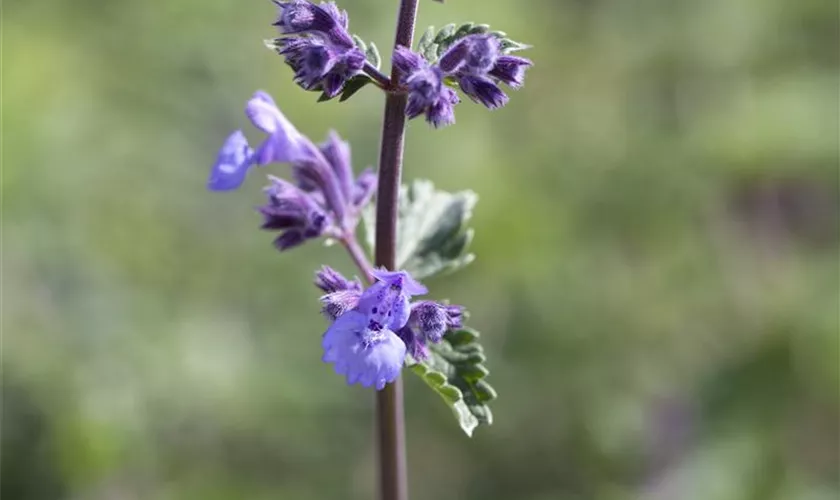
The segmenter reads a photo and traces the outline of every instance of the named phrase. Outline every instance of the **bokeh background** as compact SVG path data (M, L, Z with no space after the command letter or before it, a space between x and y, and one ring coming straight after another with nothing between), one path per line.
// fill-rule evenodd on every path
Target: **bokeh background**
M481 197L474 217L476 262L459 274L430 280L433 295L467 305L488 351L496 423L468 440L440 400L409 372L406 404L412 499L836 500L838 489L838 272L838 3L830 0L549 0L421 2L419 27L458 21L486 22L533 46L534 70L506 108L492 113L468 102L458 106L456 127L435 132L418 120L409 126L405 176L430 178L445 190L474 189ZM345 385L320 359L319 337L325 327L310 278L323 262L353 272L341 251L312 244L281 256L251 208L261 202L261 174L236 193L210 194L203 185L216 151L229 131L246 124L242 105L256 88L271 92L291 121L317 141L332 127L352 141L356 169L375 162L383 98L369 87L345 104L321 104L291 84L291 73L261 41L273 36L274 7L267 1L10 0L3 7L3 351L2 499L7 500L370 499L375 495L371 391ZM345 0L353 30L389 53L397 2Z

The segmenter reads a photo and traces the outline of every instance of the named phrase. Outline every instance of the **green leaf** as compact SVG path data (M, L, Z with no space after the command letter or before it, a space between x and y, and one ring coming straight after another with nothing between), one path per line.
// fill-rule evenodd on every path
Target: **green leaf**
M371 78L363 74L359 74L347 81L343 90L338 96L330 97L329 97L319 89L318 90L322 92L317 101L318 102L325 102L333 99L337 97L339 98L339 103L345 101L351 97L365 86L373 82Z
M472 210L477 200L477 195L471 191L464 191L453 193L437 190L429 180L415 180L410 186L403 185L400 190L398 222L397 268L407 270L418 280L439 274L452 272L472 262L475 256L467 251L474 233L467 225L472 215ZM374 245L375 211L371 208L365 211L365 225L367 232L367 241L371 249Z
M495 391L484 379L490 373L483 364L485 360L482 347L476 342L479 336L478 332L469 328L448 331L440 343L429 346L430 354L428 359L420 361L409 358L407 362L411 370L416 374L440 396L452 410L460 426L468 436L472 435L474 429L480 425L492 425L492 413L487 404L498 396Z
M434 37L434 42L438 44L443 43L444 40L450 37L456 32L457 26L455 23L450 23L442 28Z
M419 40L417 46L417 51L425 58L430 61L433 61L437 56L437 45L434 41L435 35L434 26L429 26Z
M469 35L488 33L500 40L501 52L505 54L530 48L530 46L510 39L504 31L491 31L490 25L468 22L460 25L448 24L435 33L433 26L428 28L418 44L418 52L424 56L429 62L434 63L449 47L462 38Z
M362 52L366 52L367 48L367 44L358 36L352 33L351 37L355 44Z
M377 69L380 69L381 65L381 57L377 47L372 41L365 51L367 61Z

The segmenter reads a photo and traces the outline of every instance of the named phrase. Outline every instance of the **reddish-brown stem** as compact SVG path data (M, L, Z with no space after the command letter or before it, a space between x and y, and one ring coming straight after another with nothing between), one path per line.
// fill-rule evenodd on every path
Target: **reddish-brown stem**
M380 149L375 248L375 264L390 269L395 267L398 207L398 199L401 176L406 119L405 110L408 96L403 93L387 93L382 128ZM376 427L381 500L408 500L402 379L398 378L376 394ZM395 40L395 46L411 47L418 5L418 0L400 0ZM398 68L392 66L390 82L400 82L400 75Z

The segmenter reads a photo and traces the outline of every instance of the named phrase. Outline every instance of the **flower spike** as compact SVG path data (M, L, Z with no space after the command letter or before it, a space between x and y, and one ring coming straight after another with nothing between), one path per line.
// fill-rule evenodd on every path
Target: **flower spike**
M208 188L215 191L234 190L243 183L250 168L254 165L263 166L273 163L291 163L294 183L269 175L270 184L265 190L268 202L257 209L263 216L263 229L283 232L275 241L275 246L281 250L293 248L308 240L322 236L343 236L353 231L377 184L377 175L368 169L355 179L352 170L349 144L341 139L337 133L331 132L326 142L318 147L299 132L277 107L273 99L264 91L256 91L246 104L244 112L256 128L267 135L256 150L252 149L241 130L234 131L226 140L217 157L208 180Z

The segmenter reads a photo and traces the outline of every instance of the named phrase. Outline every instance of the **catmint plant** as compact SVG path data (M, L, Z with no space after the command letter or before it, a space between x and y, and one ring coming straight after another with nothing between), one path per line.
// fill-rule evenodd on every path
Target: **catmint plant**
M453 124L461 95L492 110L504 107L510 99L503 88L519 89L532 62L512 53L528 48L486 25L470 23L427 29L416 46L412 47L418 0L400 0L390 76L380 71L381 59L377 46L351 33L348 14L332 2L315 3L305 0L273 1L277 12L271 23L278 35L264 42L291 68L294 82L304 90L320 93L318 102L348 99L370 83L386 95L378 170L353 171L350 145L332 130L319 145L299 132L267 92L257 90L245 104L245 116L262 135L259 145L250 145L242 130L235 130L223 142L206 184L211 191L232 191L243 185L253 168L289 164L289 175L267 174L266 202L255 209L262 218L261 229L276 233L273 244L283 252L320 238L341 243L364 279L348 278L326 265L315 273L315 286L321 291L320 310L327 323L321 335L322 360L350 383L376 390L381 498L400 500L407 499L401 373L405 367L417 375L449 405L463 430L470 436L477 426L492 424L492 414L487 404L497 396L485 379L488 374L477 331L465 325L469 315L464 307L435 299L421 280L458 270L475 259L468 249L474 232L467 226L477 198L473 191L442 192L426 179L401 184L402 157L406 120L421 116L435 129ZM363 223L367 247L373 250L373 262L357 236L359 223Z

